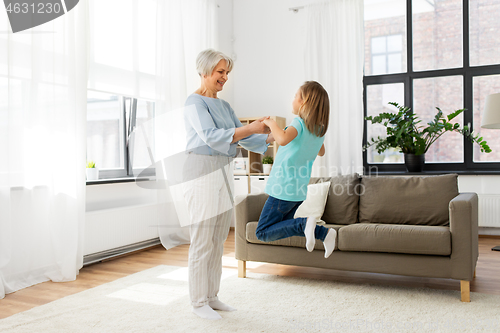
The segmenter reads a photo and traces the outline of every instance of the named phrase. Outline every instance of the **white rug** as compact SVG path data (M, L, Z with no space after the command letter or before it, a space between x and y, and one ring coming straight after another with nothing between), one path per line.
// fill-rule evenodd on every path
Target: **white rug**
M187 284L187 267L158 266L151 269L93 288L0 320L0 332L72 332L291 332L463 332L498 332L500 328L500 296L472 293L472 303L461 303L459 291L447 291L431 289L352 284L332 281L313 280L252 273L245 279L238 278L236 269L225 269L219 296L222 301L237 308L235 312L219 312L224 319L214 321L204 320L191 313Z

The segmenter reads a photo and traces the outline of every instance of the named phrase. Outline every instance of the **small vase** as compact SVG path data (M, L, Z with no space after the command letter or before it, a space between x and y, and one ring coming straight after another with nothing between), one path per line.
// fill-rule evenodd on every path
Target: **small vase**
M425 162L425 154L418 155L412 154L404 154L405 164L408 172L422 172L424 168Z
M99 169L95 168L87 168L86 171L86 177L87 181L91 181L98 180L99 178Z
M272 164L263 164L263 173L266 174L270 174L272 166Z

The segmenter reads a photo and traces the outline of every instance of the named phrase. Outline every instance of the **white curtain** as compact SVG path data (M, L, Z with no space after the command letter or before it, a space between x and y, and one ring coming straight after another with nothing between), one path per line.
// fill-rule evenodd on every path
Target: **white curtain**
M83 261L83 230L85 215L85 172L86 104L88 25L87 1L83 0L68 13L52 21L24 32L12 34L5 10L0 10L0 30L8 33L0 33L0 298L11 292L45 281L70 281L75 280Z
M88 88L90 89L139 98L155 99L155 80L156 34L157 18L160 22L163 18L157 14L157 7L168 1L162 0L89 0L90 22L89 30L91 37L89 60L89 73Z
M139 125L135 131L136 138L145 136L150 143L154 140L155 151L150 152L151 163L156 167L156 183L138 182L137 185L157 192L158 209L156 214L159 236L166 249L189 242L189 231L180 227L173 198L166 184L166 176L163 162L167 162L166 158L184 150L185 146L185 133L181 108L189 94L199 86L199 79L195 66L196 55L202 50L210 47L216 48L216 27L217 3L213 0L90 0L90 26L91 38L89 64L89 89L146 99L155 100L155 117L147 123ZM143 129L154 127L155 137L148 137L149 133ZM113 13L112 20L109 13Z
M325 137L326 155L317 159L313 169L313 176L332 176L338 174L348 174L354 172L362 172L363 102L364 23L363 8L363 0L330 0L305 6L307 20L306 31L307 41L305 55L305 67L308 80L315 80L321 83L329 93L330 105L330 119L328 131Z
M171 191L167 185L165 164L172 163L182 163L186 142L186 136L182 112L182 108L187 97L200 86L200 79L196 69L196 58L199 52L208 48L217 49L217 3L213 0L177 0L163 1L158 2L157 18L156 95L155 126L156 144L155 158L157 162L156 169L159 209L158 213L160 223L158 228L161 241L164 247L168 249L180 244L189 243L189 228L181 228L174 203L181 201L175 191Z

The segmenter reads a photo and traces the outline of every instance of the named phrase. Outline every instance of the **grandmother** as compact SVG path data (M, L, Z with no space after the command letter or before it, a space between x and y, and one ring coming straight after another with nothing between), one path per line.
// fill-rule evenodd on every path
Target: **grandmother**
M233 311L237 309L221 302L217 297L221 279L223 246L228 234L233 215L233 191L234 185L232 161L236 154L238 144L248 150L263 154L270 142L274 141L269 129L262 121L265 117L243 126L228 102L218 98L217 94L223 90L233 66L232 59L220 52L210 49L199 53L196 62L197 70L201 80L201 86L186 99L184 113L187 135L187 158L184 167L184 179L183 190L189 212L190 235L189 264L189 291L194 313L203 318L220 320L221 316L214 310Z

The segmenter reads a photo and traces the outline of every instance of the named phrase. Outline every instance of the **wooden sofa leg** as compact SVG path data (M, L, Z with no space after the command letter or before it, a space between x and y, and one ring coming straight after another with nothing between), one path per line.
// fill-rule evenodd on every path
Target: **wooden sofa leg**
M461 301L464 302L470 302L470 281L466 281L462 280L460 281L461 289Z
M475 269L473 274L473 278L476 278L476 269Z
M245 278L246 276L246 261L240 260L238 260L238 277L241 278Z

